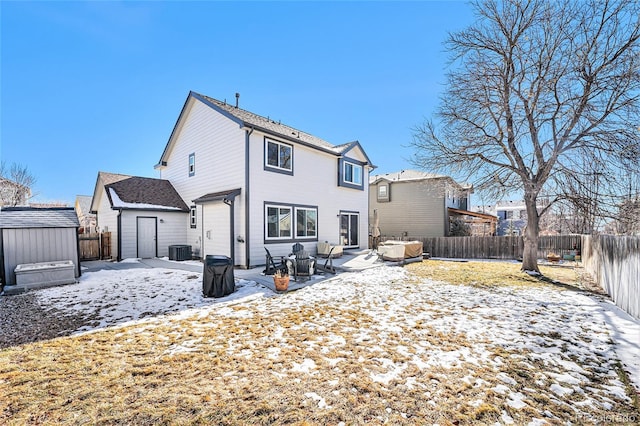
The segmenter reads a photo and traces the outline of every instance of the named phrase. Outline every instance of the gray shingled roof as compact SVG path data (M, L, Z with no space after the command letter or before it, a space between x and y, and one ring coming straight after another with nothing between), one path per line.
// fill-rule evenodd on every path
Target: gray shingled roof
M414 170L402 170L402 171L376 175L370 175L369 180L369 184L374 184L383 179L392 182L404 182L437 179L446 179L465 189L472 189L472 185L464 183L457 182L451 177L446 175L436 174Z
M334 145L322 139L276 121L267 117L264 117L242 109L210 97L193 92L194 96L198 97L239 120L246 125L251 126L288 138L296 139L304 143L335 152L337 152Z
M166 180L152 178L138 177L125 177L112 183L104 185L113 207L135 209L161 209L165 208L171 210L189 211L188 207L170 182ZM120 200L127 205L117 205L116 200L112 199L109 189L112 189Z
M12 229L23 228L76 228L80 226L75 210L67 207L61 208L41 208L19 207L3 207L0 212L0 228L8 228Z
M126 179L133 177L134 176L105 172L100 171L102 172L99 172L99 179L101 179L103 184L107 185Z

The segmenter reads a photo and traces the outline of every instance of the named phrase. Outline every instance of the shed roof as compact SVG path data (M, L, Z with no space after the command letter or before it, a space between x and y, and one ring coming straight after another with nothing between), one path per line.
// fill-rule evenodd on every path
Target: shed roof
M171 183L167 180L133 176L135 177L127 177L105 185L110 202L112 207L118 209L137 209L160 210L171 210L188 212L189 208L177 192Z
M76 213L74 208L67 207L47 208L19 207L3 207L0 211L0 228L7 229L30 228L76 228L80 226Z

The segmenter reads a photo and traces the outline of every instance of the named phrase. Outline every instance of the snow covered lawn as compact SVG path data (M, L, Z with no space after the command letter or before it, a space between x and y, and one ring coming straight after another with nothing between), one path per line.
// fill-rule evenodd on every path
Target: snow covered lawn
M145 423L263 424L272 423L326 424L583 424L588 423L635 424L640 417L621 379L620 352L633 362L633 340L627 348L613 343L612 314L593 296L548 284L484 288L429 280L398 267L381 267L358 273L343 273L334 278L286 295L276 295L252 282L241 281L235 294L221 299L201 298L201 273L159 269L88 272L77 285L38 291L40 303L93 318L91 325L74 336L0 350L0 423ZM633 333L640 333L639 322L625 318Z

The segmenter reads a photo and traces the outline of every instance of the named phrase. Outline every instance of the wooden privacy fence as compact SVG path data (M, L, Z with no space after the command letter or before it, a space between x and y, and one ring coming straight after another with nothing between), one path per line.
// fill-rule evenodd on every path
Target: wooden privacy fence
M585 270L589 272L609 295L617 306L636 318L640 318L640 236L616 236L603 235L599 236L582 236L582 259Z
M94 233L78 234L78 242L80 253L80 261L90 260L107 259L111 257L110 232L101 233Z
M404 238L408 240L423 241L423 251L428 253L433 257L480 259L521 259L523 254L523 238L519 236L488 236L484 237L436 237L432 238L416 237ZM551 252L561 255L570 253L575 249L579 250L581 246L581 235L562 235L560 236L540 236L538 247L538 258L545 258Z

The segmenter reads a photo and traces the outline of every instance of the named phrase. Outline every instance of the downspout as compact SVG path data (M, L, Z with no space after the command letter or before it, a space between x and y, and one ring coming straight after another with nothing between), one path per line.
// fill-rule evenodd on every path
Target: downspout
M80 247L78 235L79 228L77 226L75 229L76 242L77 250L77 268L78 276L76 277L80 277L82 276L81 269L81 260Z
M204 204L201 204L201 219L200 223L201 231L201 249L200 247L201 260L204 264L205 260L205 254L204 250L205 240L204 241L205 235L204 216ZM196 210L197 208L197 203L196 205Z
M250 144L250 137L254 130L252 126L250 130L246 130L245 147L245 257L246 269L250 269L250 243L251 239L250 224L250 176L249 172L250 168L249 166L250 160L249 150Z
M122 231L121 220L122 209L119 209L117 217L117 229L118 233L117 242L118 247L117 248L117 260L118 262L122 261L121 254Z
M235 248L234 227L235 229L234 220L234 200L225 198L223 202L230 207L230 257L232 261L232 265L235 266L235 258L234 254L235 252Z

